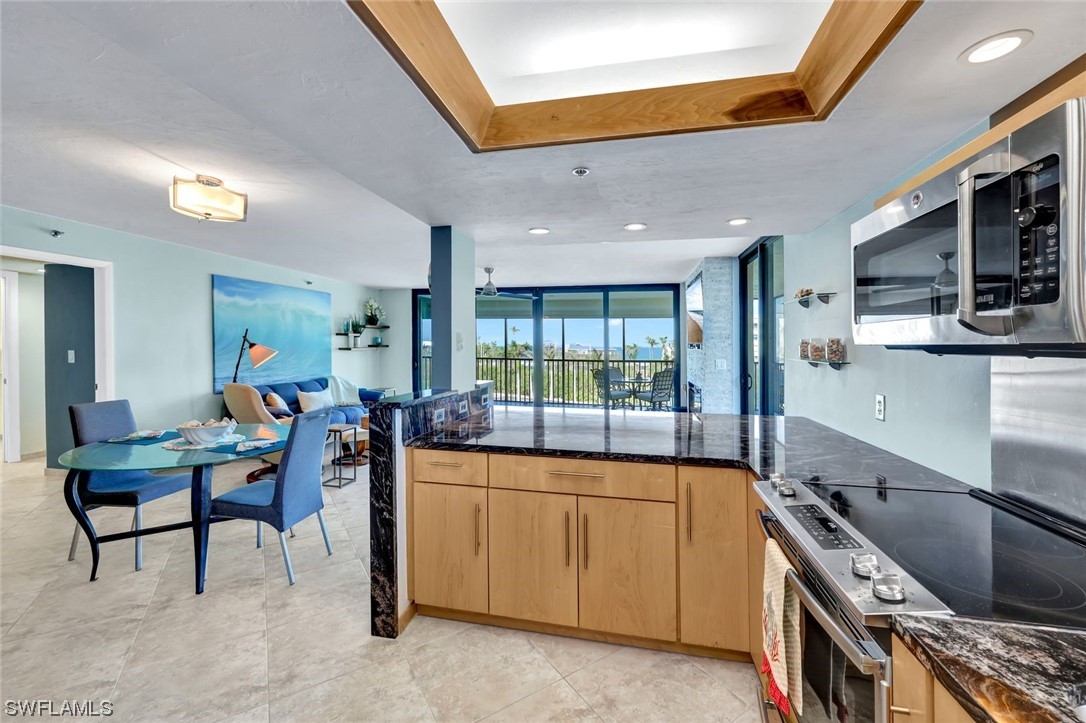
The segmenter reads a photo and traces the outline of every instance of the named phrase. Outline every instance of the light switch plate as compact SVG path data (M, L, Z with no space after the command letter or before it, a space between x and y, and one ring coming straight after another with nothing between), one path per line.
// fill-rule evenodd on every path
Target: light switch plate
M75 354L75 350L70 349L67 351L68 361L69 364L75 364L76 362Z
M879 421L885 421L886 405L886 399L884 394L875 394L875 418Z
M728 367L728 363L727 359L716 359L716 370L721 371L727 371Z

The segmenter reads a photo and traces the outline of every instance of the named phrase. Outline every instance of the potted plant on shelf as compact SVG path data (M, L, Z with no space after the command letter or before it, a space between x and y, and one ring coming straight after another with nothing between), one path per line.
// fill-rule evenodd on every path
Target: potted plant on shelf
M366 326L378 326L386 314L382 306L375 300L371 298L365 302L363 312L365 319Z
M352 341L351 346L359 346L360 337L364 327L363 318L356 314L350 317L350 328L352 335Z

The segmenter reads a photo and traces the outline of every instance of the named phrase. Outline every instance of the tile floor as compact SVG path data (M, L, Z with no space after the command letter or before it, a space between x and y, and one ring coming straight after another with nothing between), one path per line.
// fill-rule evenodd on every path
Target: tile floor
M263 551L255 548L255 524L229 521L211 527L207 588L203 596L194 596L191 533L177 532L147 538L142 572L135 572L130 542L104 544L99 580L89 584L89 552L83 539L75 562L66 561L74 523L61 498L62 477L43 473L40 459L0 468L0 699L112 700L117 720L344 721L388 720L513 721L600 719L618 721L757 721L754 666L421 617L395 642L369 636L368 505L364 467L357 484L325 492L326 514L335 554L326 556L315 517L298 526L290 547L298 584L289 587L273 533ZM145 525L187 518L188 496L177 495L146 506ZM127 530L132 513L123 509L102 509L90 513L100 532ZM215 494L240 484L253 462L239 462L215 470Z

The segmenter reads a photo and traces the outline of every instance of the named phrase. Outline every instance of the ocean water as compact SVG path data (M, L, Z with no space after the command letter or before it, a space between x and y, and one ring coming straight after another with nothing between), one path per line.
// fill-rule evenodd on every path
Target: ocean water
M278 354L257 369L251 367L248 353L244 353L238 375L238 382L250 384L265 384L325 377L331 374L332 347L331 340L332 328L331 297L328 293L230 277L213 275L214 393L221 393L224 384L231 381L245 329L249 329L249 339L257 343L278 350Z

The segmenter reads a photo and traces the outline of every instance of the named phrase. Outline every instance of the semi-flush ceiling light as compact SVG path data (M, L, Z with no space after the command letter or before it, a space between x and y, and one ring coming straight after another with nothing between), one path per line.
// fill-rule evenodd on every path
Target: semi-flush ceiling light
M751 219L743 217L739 217L728 220L727 224L734 226L741 226L750 223Z
M1033 38L1033 32L1025 29L1019 29L998 34L984 39L966 49L959 57L959 60L974 64L985 63L1005 56L1024 46Z
M248 195L227 189L219 179L204 175L197 175L195 179L186 179L175 176L171 187L170 206L176 212L203 220L234 222L242 222L246 220Z
M533 227L528 229L528 233L535 235L541 235L550 234L550 229L543 227Z
M624 229L628 231L641 231L647 229L647 225L643 223L637 222L629 223L624 226Z

